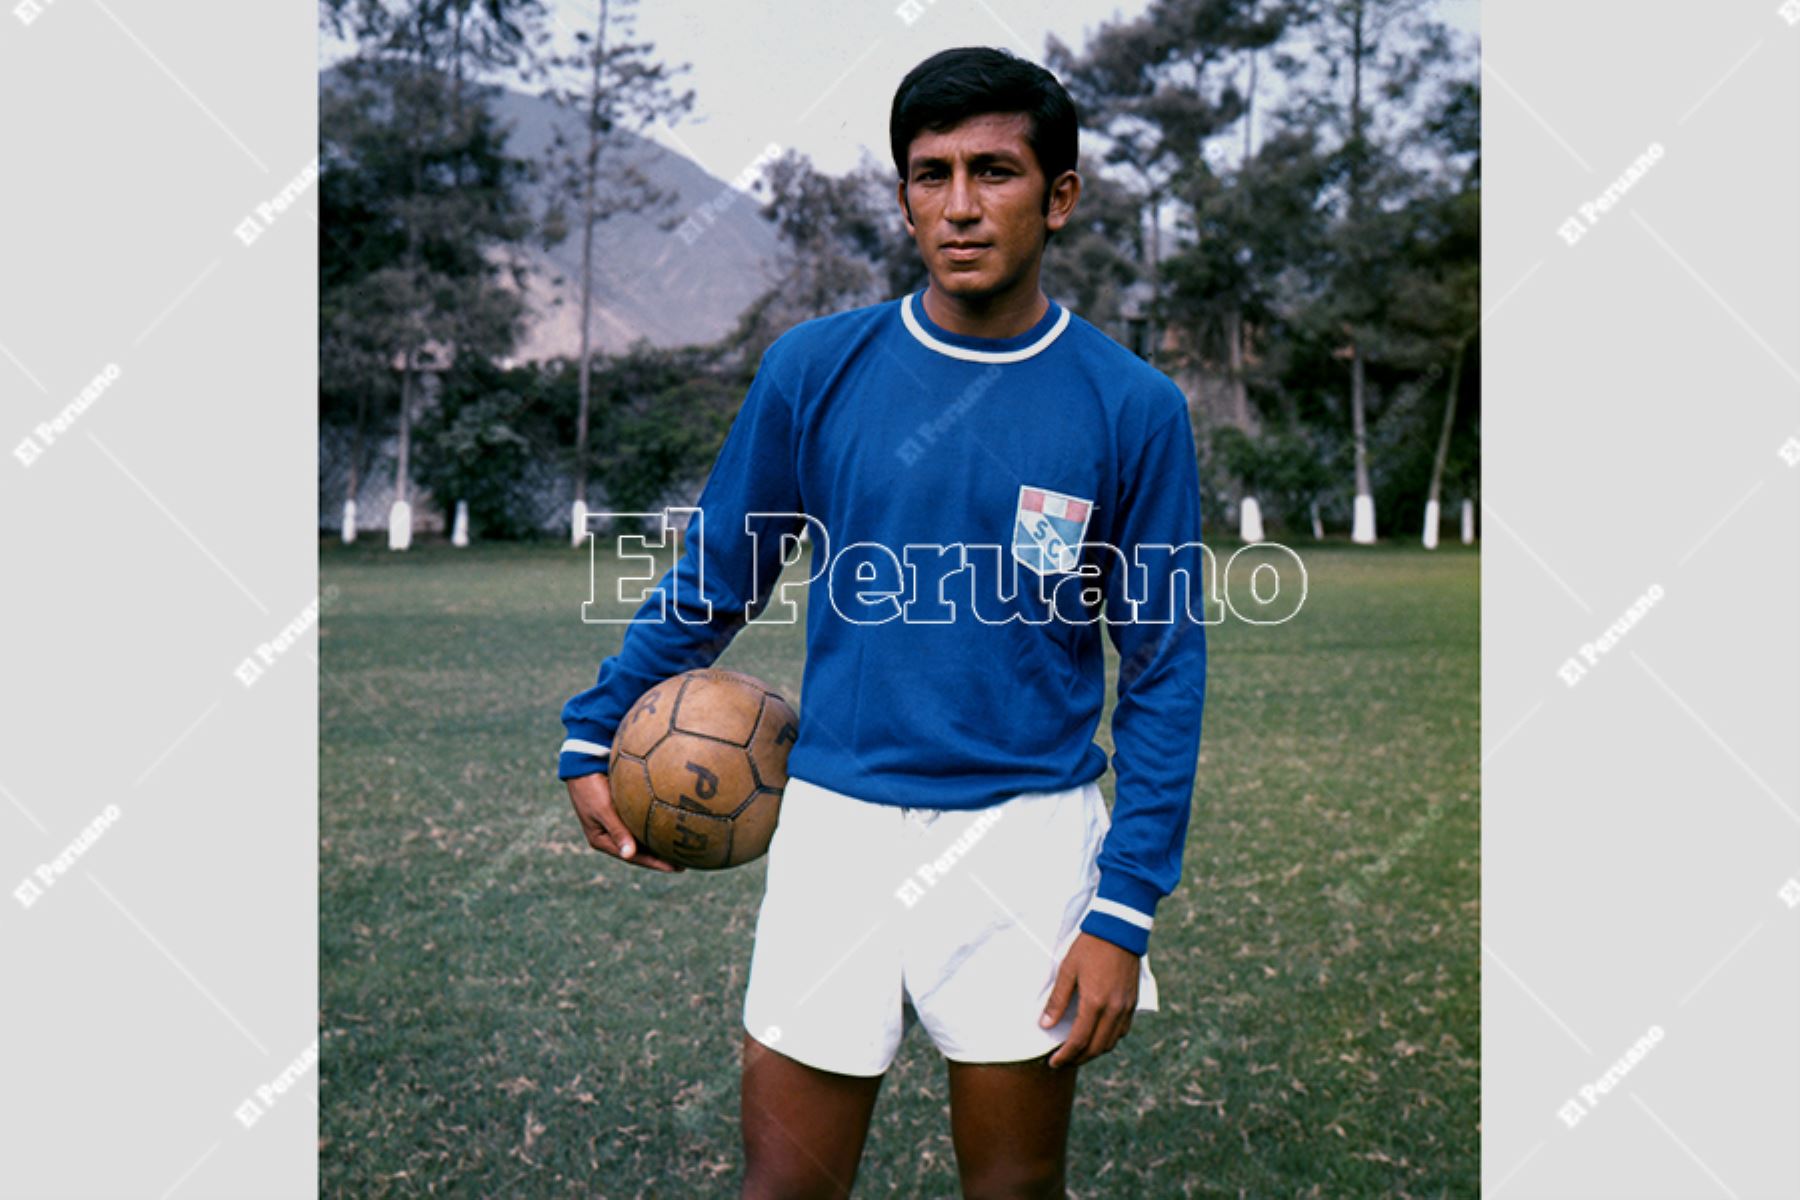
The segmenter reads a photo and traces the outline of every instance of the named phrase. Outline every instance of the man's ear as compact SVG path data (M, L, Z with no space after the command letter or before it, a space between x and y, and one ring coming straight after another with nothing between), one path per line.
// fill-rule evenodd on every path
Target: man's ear
M1046 225L1051 232L1060 231L1070 220L1077 204L1081 188L1081 179L1077 172L1071 168L1058 176L1049 189Z
M907 182L903 179L899 179L896 184L898 201L901 209L906 230L909 236L916 236L907 195Z

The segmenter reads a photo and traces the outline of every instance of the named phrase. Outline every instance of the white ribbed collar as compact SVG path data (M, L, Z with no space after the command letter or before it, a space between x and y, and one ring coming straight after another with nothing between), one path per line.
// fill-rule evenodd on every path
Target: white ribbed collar
M971 349L946 342L934 336L922 326L913 309L913 294L909 293L901 301L901 316L906 329L922 344L933 351L961 360L980 363L1001 364L1017 362L1034 356L1052 344L1066 328L1071 314L1066 307L1061 307L1055 322L1037 341L1017 349L1002 351L990 351Z

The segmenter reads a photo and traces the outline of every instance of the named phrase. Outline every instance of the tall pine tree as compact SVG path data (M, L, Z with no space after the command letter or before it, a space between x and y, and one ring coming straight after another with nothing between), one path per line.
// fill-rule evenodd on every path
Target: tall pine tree
M537 0L426 0L402 6L344 0L321 18L355 34L360 50L323 80L321 100L321 282L322 404L350 404L366 415L368 397L386 397L397 372L397 460L389 545L404 549L411 537L412 427L424 369L452 366L461 355L500 357L512 350L520 330L524 265L513 252L532 228L522 202L530 166L504 153L504 137L485 105L492 88L472 78L481 72L528 63L526 19L542 13ZM501 271L512 275L513 291L501 286Z
M676 78L686 67L672 68L656 58L654 45L633 40L633 0L597 0L593 31L577 30L578 53L551 58L550 66L578 71L579 85L553 88L547 94L560 106L579 115L580 137L572 141L559 125L547 155L552 201L546 224L559 231L569 228L570 212L582 245L579 311L577 426L572 456L573 493L570 531L576 546L586 537L592 407L592 321L597 227L620 213L650 211L667 204L673 197L655 187L624 155L634 140L656 121L671 122L692 108L694 93L677 91Z

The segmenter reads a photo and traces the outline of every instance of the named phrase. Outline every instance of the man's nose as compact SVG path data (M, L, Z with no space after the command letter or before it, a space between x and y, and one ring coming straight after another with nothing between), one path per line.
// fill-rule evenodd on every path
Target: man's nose
M969 172L958 170L952 173L945 211L946 219L956 224L967 224L979 220L981 213L975 186Z

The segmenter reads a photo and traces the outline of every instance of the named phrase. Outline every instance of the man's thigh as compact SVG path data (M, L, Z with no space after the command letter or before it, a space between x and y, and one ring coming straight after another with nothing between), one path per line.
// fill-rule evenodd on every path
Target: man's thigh
M964 1200L1037 1197L1060 1198L1065 1195L1066 1153L1078 1069L1074 1067L1050 1068L1047 1055L1017 1063L949 1063L952 1132Z
M746 1160L743 1200L839 1200L850 1195L883 1075L861 1076L832 1073L807 1066L744 1035L741 1098L742 1130Z

